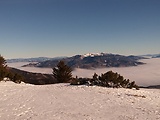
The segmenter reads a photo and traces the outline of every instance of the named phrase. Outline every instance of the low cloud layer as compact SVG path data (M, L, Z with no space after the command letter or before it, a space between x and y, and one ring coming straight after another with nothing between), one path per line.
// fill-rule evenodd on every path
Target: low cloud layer
M145 59L140 61L145 63L147 63L146 64L134 67L127 67L113 68L109 68L97 69L91 70L81 69L77 69L74 71L73 72L73 76L84 77L92 77L93 74L96 73L100 75L102 73L104 73L111 70L114 72L116 72L124 76L124 78L129 79L132 81L134 81L139 85L145 86L156 85L160 85L160 60L159 58L156 58L152 59ZM8 66L17 68L23 70L32 72L41 73L47 73L52 74L52 69L48 68L44 68L26 67L20 67L25 64L27 63L8 63Z

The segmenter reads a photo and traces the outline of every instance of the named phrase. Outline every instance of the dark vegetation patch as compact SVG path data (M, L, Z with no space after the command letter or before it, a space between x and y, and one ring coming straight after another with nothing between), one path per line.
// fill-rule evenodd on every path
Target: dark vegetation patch
M26 83L38 85L50 84L54 84L58 82L57 81L53 76L52 74L48 74L34 73L24 71L13 68L10 68L11 72L16 73L22 76L23 76L23 77L22 81Z

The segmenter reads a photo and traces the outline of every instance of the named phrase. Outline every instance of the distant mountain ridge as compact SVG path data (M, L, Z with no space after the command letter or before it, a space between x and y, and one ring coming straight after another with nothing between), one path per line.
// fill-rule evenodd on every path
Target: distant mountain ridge
M160 54L156 54L158 55L151 57L154 58L160 58Z
M9 59L5 60L9 63L18 62L41 62L49 60L53 60L65 58L66 57L56 57L52 58L46 57L36 57L34 58L19 58L13 59Z
M30 66L39 67L47 68L51 68L55 67L60 60L66 61L64 62L69 66L73 68L82 68L89 69L111 67L122 67L135 66L143 64L145 64L137 60L144 59L144 57L136 56L125 56L116 54L100 53L87 53L89 54L81 55L76 55L74 56L61 59L53 60L49 60L37 63L31 64L29 64L22 67Z
M148 54L144 55L141 55L139 56L151 58L156 58L160 57L160 54Z

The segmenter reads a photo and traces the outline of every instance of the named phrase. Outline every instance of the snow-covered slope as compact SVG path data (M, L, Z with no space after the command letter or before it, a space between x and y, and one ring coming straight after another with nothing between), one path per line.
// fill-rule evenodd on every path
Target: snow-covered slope
M88 53L80 56L85 57L89 57L102 56L108 54L106 53Z
M26 84L15 84L11 82L0 82L0 120L160 120L160 89L142 89L138 90L124 89L118 89L99 87L75 86L71 86L68 84L57 84L51 85L37 86Z

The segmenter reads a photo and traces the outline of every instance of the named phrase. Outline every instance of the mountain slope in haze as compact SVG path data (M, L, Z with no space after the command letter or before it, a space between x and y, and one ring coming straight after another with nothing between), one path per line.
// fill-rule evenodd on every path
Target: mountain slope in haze
M144 59L143 57L135 56L125 56L116 54L98 53L97 54L93 54L77 55L70 57L61 59L61 60L65 61L65 63L69 66L73 68L81 68L88 69L97 68L114 67L122 67L135 66L140 65L145 63L139 62L137 60ZM24 67L29 66L41 67L46 68L51 68L55 67L60 60L59 58L58 60L49 60L37 63L25 65Z
M21 75L22 77L23 75L23 80L22 81L26 83L38 85L50 84L54 84L58 82L57 81L53 76L52 74L48 74L36 73L29 72L13 68L8 68L12 73Z
M141 57L150 58L159 58L160 56L160 54L146 54L144 55L140 55Z
M21 58L13 59L9 59L5 60L8 62L6 63L20 62L41 62L49 60L56 60L61 59L66 57L56 57L52 58L46 57L37 57L35 58Z
M157 55L152 57L153 58L160 58L160 54Z

